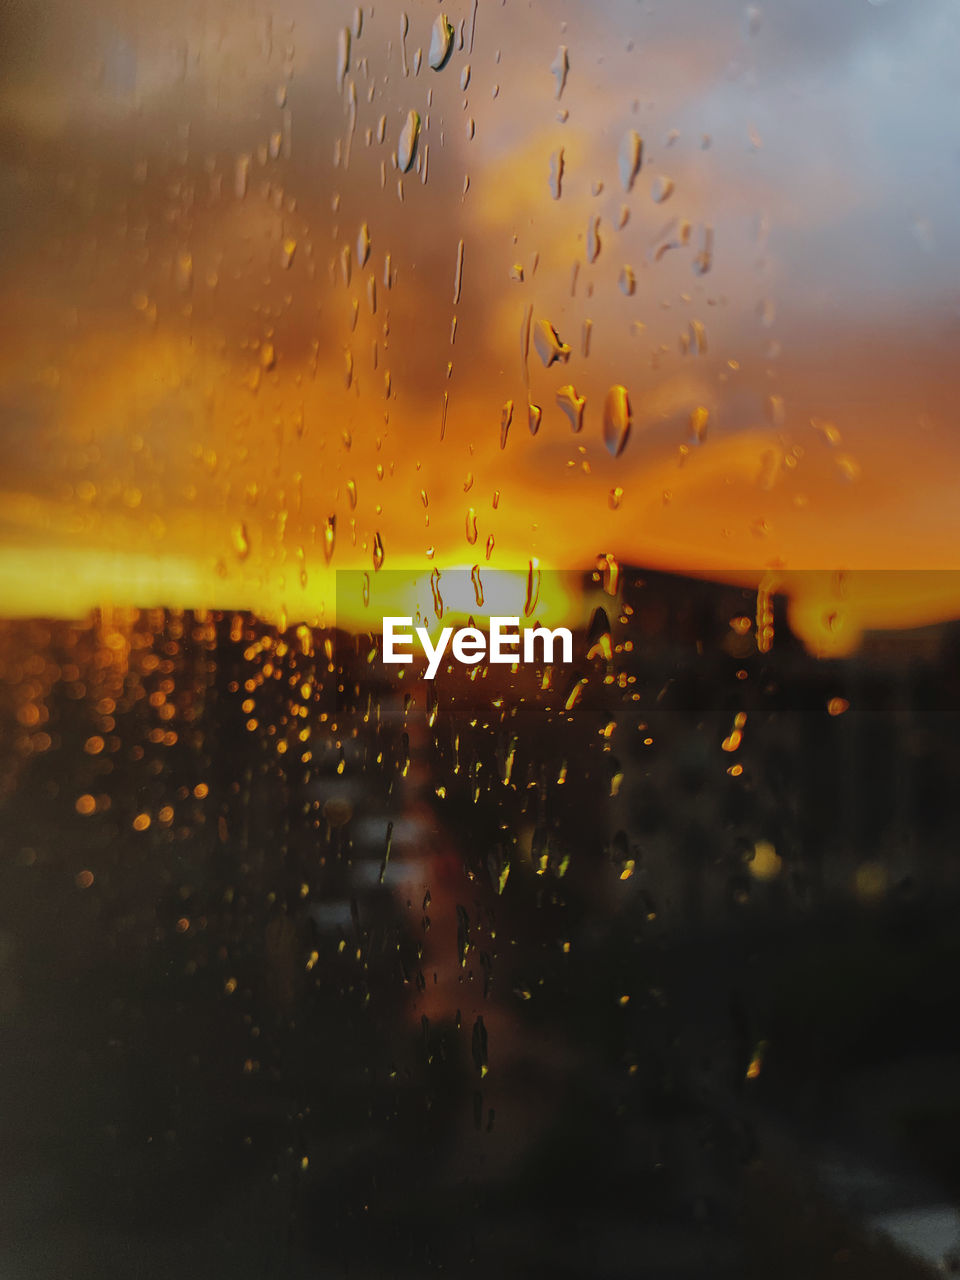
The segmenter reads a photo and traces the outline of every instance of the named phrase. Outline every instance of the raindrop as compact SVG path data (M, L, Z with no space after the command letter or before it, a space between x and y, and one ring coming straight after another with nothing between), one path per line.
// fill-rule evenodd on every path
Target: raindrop
M636 286L636 278L633 269L628 265L624 265L621 269L618 279L618 286L621 292L626 296L633 296Z
M355 510L357 503L357 486L355 480L351 478L347 482L346 489L351 510Z
M626 388L618 384L610 387L605 400L603 418L603 433L604 443L609 453L614 457L619 457L625 448L629 438L632 420L630 401Z
M295 255L297 244L296 239L288 238L283 241L281 263L283 269L290 269Z
M696 275L706 275L711 269L713 257L713 241L714 235L712 226L702 224L697 228L696 245L696 250L693 262L693 269Z
M508 399L502 408L500 428L500 448L504 450L507 440L510 426L512 422L514 407L513 399Z
M557 359L564 363L568 361L571 349L568 344L562 342L554 327L547 320L538 320L535 326L534 333L534 344L544 366L549 368Z
M600 252L601 244L599 234L600 216L592 216L588 225L587 246L587 256L590 263L595 262Z
M409 69L407 61L406 44L406 39L409 29L409 19L406 12L402 12L400 19L401 66L403 77L409 76Z
M393 822L388 820L386 828L385 843L383 856L380 868L378 881L382 886L384 879L392 848ZM401 748L401 770L405 775L408 759ZM400 740L402 744L409 741L405 733Z
M531 435L535 436L539 430L542 416L542 411L541 407L532 403L528 403L528 426Z
M484 601L484 593L481 578L479 565L475 564L471 570L471 580L474 590L476 604L478 608L482 608Z
M597 558L597 568L601 574L601 582L604 592L611 596L616 596L619 590L620 572L620 565L616 558L609 552Z
M691 412L690 423L690 434L695 439L698 444L703 443L706 437L709 418L709 412L704 406L698 406Z
M628 192L632 189L635 178L641 167L643 143L638 133L634 130L629 130L624 136L621 142L618 155L618 165L620 178L624 191Z
M615 486L609 491L608 498L608 503L611 510L618 510L621 506L624 490L619 486Z
M702 355L706 353L707 347L706 328L700 320L692 320L689 324L689 348L697 355Z
M440 589L441 574L439 568L434 568L431 574L430 581L435 615L438 620L442 619L444 611L444 604Z
M541 574L539 566L539 561L533 557L528 564L528 568L524 608L524 616L528 617L532 615L538 604L541 581Z
M407 172L412 166L415 158L421 123L421 118L417 110L410 110L408 114L399 138L398 147L398 166L402 172Z
M611 627L607 613L602 607L597 607L592 616L587 635L587 660L599 656L609 661L612 656L612 638Z
M653 181L651 189L651 196L655 203L662 203L668 199L674 190L674 182L669 178L659 174Z
M340 32L338 38L337 69L337 86L338 92L342 92L346 75L350 67L351 33L348 28L343 28Z
M495 544L495 539L493 534L490 534L487 540L485 550L485 557L488 562L490 560Z
M432 27L430 47L428 57L429 66L436 71L441 70L446 64L450 56L453 45L454 29L445 14L441 13L436 19Z
M465 91L469 84L471 75L471 65L467 62L461 71L460 82L460 87L461 91Z
M470 507L467 512L465 522L465 532L467 543L474 546L478 538L477 517L474 507Z
M455 272L453 301L455 305L459 303L461 294L463 265L464 257L464 242L462 238L458 243Z
M555 98L560 99L566 83L569 67L568 46L560 45L554 60L550 68L556 82Z
M376 532L373 540L372 559L375 572L380 569L384 561L384 550L380 533Z
M356 250L358 266L362 267L366 264L370 252L371 242L368 224L364 221L359 231L357 241Z
M651 247L650 256L655 261L659 261L669 249L685 247L689 242L691 227L688 221L681 219L673 219L664 227Z
M556 397L557 403L569 418L573 432L578 433L583 429L583 414L586 402L586 398L577 394L576 390L572 384L567 384L559 389Z
M327 517L323 533L323 549L325 561L328 565L332 558L334 552L336 539L336 515L334 514Z
M244 522L239 522L233 526L232 533L232 542L236 555L239 560L245 560L249 554L249 538L247 528Z
M482 1015L478 1015L473 1027L471 1042L473 1060L476 1070L480 1073L481 1078L486 1076L488 1071L488 1064L487 1033Z
M556 200L560 199L564 165L564 148L561 147L550 156L550 167L549 184L552 197Z

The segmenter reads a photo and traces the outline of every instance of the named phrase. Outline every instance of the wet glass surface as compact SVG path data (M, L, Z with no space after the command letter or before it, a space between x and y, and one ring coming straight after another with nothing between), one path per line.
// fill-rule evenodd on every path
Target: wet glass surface
M960 1269L957 905L960 560L956 547L956 6L943 0L605 3L471 0L440 5L9 0L0 16L0 432L0 1269L5 1277L660 1277L916 1278ZM500 617L572 632L572 657L524 662L384 661L383 620L391 615L438 633Z

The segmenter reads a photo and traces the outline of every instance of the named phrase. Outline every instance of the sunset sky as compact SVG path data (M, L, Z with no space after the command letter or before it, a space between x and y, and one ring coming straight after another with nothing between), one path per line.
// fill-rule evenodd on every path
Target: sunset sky
M450 60L435 72L427 59L437 4L363 6L332 3L11 2L0 17L0 295L3 468L0 474L0 585L4 613L79 615L97 602L285 610L288 618L330 619L336 569L374 569L376 533L388 567L422 575L454 565L492 567L583 569L607 551L630 563L758 577L765 571L960 569L956 404L960 263L953 223L960 190L952 96L960 14L948 0L778 0L755 9L724 0L578 5L460 0L445 7L455 32ZM902 574L864 616L897 624L960 612L960 585ZM603 447L603 399L614 384L628 390L633 430L618 458ZM531 337L525 370L521 342L527 316L554 325L570 356L545 368ZM394 156L409 111L422 117L416 160L402 180ZM627 193L617 159L629 130L643 138L642 165ZM556 400L566 385L586 399L580 435ZM349 63L338 88L338 34L350 29ZM551 157L564 150L559 199L550 192ZM564 45L569 66L561 95L552 69ZM528 397L543 410L538 435L528 432ZM501 416L511 400L514 415L501 450ZM459 242L464 242L459 302L454 301Z

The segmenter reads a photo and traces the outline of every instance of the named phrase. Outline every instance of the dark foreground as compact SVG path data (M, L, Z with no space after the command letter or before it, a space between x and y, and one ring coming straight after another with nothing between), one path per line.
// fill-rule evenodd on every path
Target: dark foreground
M784 635L765 656L729 630L729 617L751 608L737 593L699 587L695 611L679 609L669 581L649 586L658 608L612 627L611 651L544 691L534 677L438 681L435 704L418 684L390 686L365 643L341 639L331 663L317 635L277 635L251 619L168 614L101 620L91 627L10 623L3 632L3 788L0 809L0 1274L9 1277L331 1277L913 1277L950 1265L960 1184L960 858L955 847L960 696L952 681L953 629L911 637L844 663L815 664ZM748 714L739 746L729 740L737 712Z

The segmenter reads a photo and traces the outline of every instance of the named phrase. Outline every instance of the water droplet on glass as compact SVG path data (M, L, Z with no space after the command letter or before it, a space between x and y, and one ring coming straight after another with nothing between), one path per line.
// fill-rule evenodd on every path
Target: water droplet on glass
M568 361L571 349L568 344L562 342L554 327L547 320L538 320L534 329L534 344L544 366L549 368L557 359L564 363Z
M629 130L624 136L621 142L618 154L618 165L620 178L624 191L628 192L632 189L635 178L641 167L643 142L636 130Z
M693 262L693 268L696 275L706 275L712 267L713 253L713 230L711 226L704 224L700 224L697 229L696 242L696 250Z
M608 615L603 607L598 607L594 610L589 626L587 636L587 656L588 660L599 656L609 661L612 656L612 631Z
M651 189L651 196L655 203L662 203L668 199L674 190L674 182L669 178L659 174L653 181Z
M336 539L336 515L334 514L327 517L323 533L323 549L325 561L328 565L332 558L334 552Z
M473 545L476 543L478 537L477 518L476 512L474 508L470 507L467 512L465 522L465 533L468 544Z
M689 243L691 227L688 221L681 219L672 219L662 230L652 245L650 252L651 259L655 261L661 260L665 253L671 249L684 247Z
M514 404L512 399L506 401L502 409L500 427L500 448L504 450L507 440L510 426L512 422L514 408Z
M484 593L481 578L479 565L475 564L471 570L471 580L474 590L476 604L478 608L482 608L484 601Z
M247 528L244 522L239 522L233 526L231 536L234 550L238 559L245 560L249 554L249 538Z
M455 274L453 300L455 305L459 303L461 295L463 266L464 258L464 242L462 238L458 243L458 245L455 268Z
M551 154L550 161L549 186L553 199L558 200L561 195L562 181L564 169L564 148L561 147Z
M618 286L621 292L626 296L633 296L636 286L636 278L633 269L628 265L624 265L621 269L618 279Z
M434 568L431 574L430 581L432 595L435 615L438 620L442 619L444 611L444 604L440 588L441 574L439 568Z
M344 28L339 32L338 39L337 66L337 86L338 92L342 92L346 75L350 67L351 33L348 28Z
M568 417L573 432L578 433L583 429L583 414L586 402L586 398L577 394L576 390L572 384L567 384L558 390L556 398L557 403Z
M528 426L531 435L535 436L539 430L542 417L542 411L541 407L532 403L528 403Z
M487 540L485 550L485 557L489 562L495 545L495 539L493 534L490 534Z
M409 29L409 18L406 12L402 12L400 18L401 69L404 77L409 76L409 69L407 61L406 44L406 39Z
M690 433L699 445L705 440L707 432L709 417L709 412L704 406L698 406L691 412L690 423Z
M569 67L568 47L561 44L551 65L550 70L555 79L555 98L560 99L566 83Z
M618 457L626 446L630 434L632 419L629 395L622 385L617 384L610 388L605 399L603 417L603 433L604 443L609 453L614 457Z
M538 604L541 581L541 574L538 560L534 558L529 561L526 586L524 609L524 616L528 617L532 615Z
M417 110L409 110L398 143L398 166L402 172L407 172L412 166L415 159L421 124L421 118Z
M372 551L372 559L375 572L380 569L384 561L384 549L380 533L376 532L374 535Z
M611 510L618 510L621 506L624 490L619 486L615 486L609 491L608 498L608 503Z
M431 39L428 60L429 65L433 70L438 71L446 65L453 47L454 29L445 14L441 13L434 22L431 33Z
M595 262L599 254L601 247L601 241L599 235L600 216L592 216L589 222L587 240L587 258L590 263Z
M371 246L371 242L368 224L365 221L361 226L358 234L356 247L357 261L359 267L363 267L368 260Z
M688 338L689 336L688 349L696 355L702 355L706 353L707 349L707 338L704 324L698 320L692 320L688 327Z

